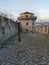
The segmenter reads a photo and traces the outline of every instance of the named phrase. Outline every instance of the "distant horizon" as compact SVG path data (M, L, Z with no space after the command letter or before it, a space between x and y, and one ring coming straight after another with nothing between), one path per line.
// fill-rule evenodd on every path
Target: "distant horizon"
M17 17L20 15L20 13L29 12L29 11L20 12L19 15L16 17L12 15L12 14L6 11L2 11L0 10L0 13L3 13L8 15L16 19L15 20L17 20ZM36 21L37 23L39 22L39 23L42 23L43 22L44 23L44 22L49 22L49 18L47 20L45 19L42 20L42 19L39 19L38 21ZM30 12L30 13L33 13L33 12ZM34 13L35 14L35 13ZM47 21L48 20L48 21Z

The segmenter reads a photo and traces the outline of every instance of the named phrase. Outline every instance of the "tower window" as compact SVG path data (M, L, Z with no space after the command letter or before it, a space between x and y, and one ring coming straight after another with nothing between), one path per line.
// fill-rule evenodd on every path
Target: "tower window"
M34 26L34 21L33 24Z
M28 31L28 29L25 30Z
M28 23L25 24L28 26Z
M28 17L28 15L25 16Z

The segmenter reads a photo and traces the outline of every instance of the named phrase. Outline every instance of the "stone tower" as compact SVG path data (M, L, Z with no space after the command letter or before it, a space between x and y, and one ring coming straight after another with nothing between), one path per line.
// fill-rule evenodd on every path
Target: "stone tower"
M34 31L34 24L36 20L37 17L34 16L34 13L26 12L22 13L20 13L20 15L21 16L17 17L18 22L20 22L21 26L21 30L24 31Z

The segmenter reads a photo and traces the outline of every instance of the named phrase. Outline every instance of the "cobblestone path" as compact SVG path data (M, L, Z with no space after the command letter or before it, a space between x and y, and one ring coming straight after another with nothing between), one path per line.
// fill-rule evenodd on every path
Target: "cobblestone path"
M49 36L46 36L35 33L31 33L27 32L29 33L21 33L21 40L19 43L17 36L14 36L14 37L10 39L3 43L7 44L6 45L4 48L0 49L0 65L49 65Z

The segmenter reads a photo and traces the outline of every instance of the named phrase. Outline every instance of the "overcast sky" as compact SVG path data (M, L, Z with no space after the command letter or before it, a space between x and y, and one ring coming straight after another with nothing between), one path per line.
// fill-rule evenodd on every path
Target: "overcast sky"
M33 13L34 11L35 15L36 15L42 19L49 18L49 0L0 0L0 11L4 11L9 13L17 17L20 13L28 11Z

